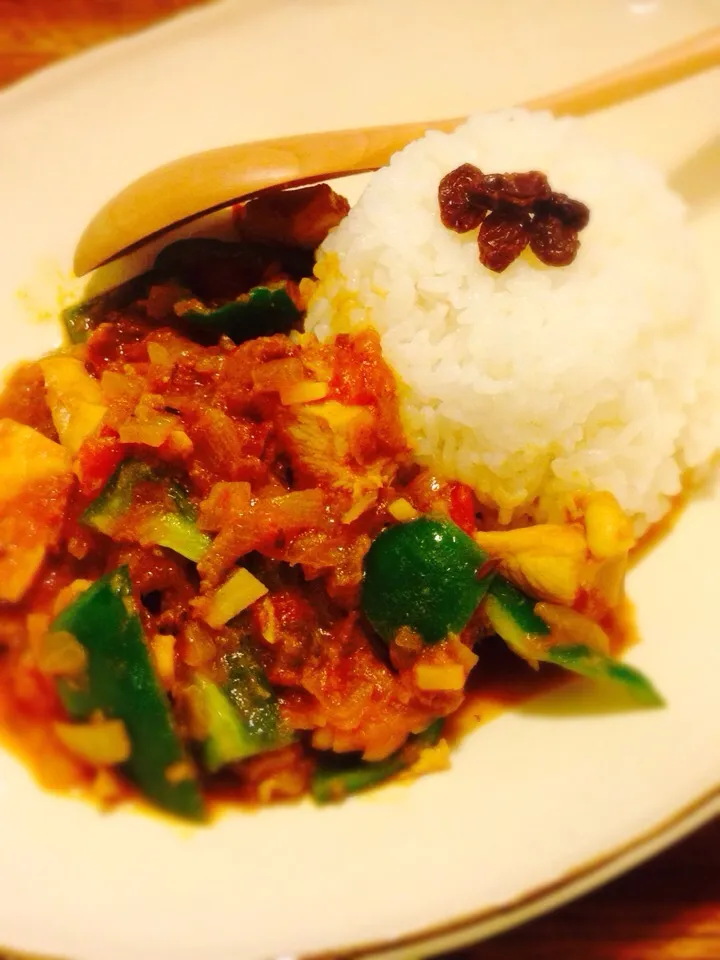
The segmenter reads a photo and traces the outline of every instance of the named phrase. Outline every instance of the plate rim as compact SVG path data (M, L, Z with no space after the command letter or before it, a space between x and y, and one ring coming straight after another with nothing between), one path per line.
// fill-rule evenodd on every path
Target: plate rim
M596 857L511 901L451 920L443 924L417 930L390 940L370 941L336 949L298 954L291 960L394 960L401 957L432 957L447 949L456 949L480 943L557 909L595 890L659 854L720 816L720 779L715 786L695 800L634 838ZM0 957L7 956L8 960L62 960L58 956L25 952L0 944ZM421 947L422 953L406 953Z
M408 933L392 940L371 941L336 950L300 954L294 960L389 960L408 954L397 952L419 947L428 948L428 952L411 956L432 956L447 948L456 949L482 942L568 904L646 862L720 816L720 778L717 784L697 798L630 840L594 857L560 876L525 893L511 901L451 920L446 923Z

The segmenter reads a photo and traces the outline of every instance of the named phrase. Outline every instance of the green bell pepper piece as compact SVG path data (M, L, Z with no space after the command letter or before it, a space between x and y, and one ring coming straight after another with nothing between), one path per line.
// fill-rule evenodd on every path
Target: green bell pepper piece
M314 772L311 783L311 793L316 803L323 804L340 801L350 794L358 793L387 780L396 774L412 765L421 749L436 745L441 736L444 722L441 718L434 720L422 733L410 737L406 745L383 760L371 762L358 761L354 756L331 754L320 760Z
M374 540L365 558L361 598L362 609L375 630L386 642L390 642L397 630L405 626L420 634L427 645L442 641L451 632L457 633L465 626L487 591L493 577L493 573L478 578L478 572L487 561L487 554L465 533L450 520L425 516L387 528Z
M404 768L405 764L400 755L396 753L381 761L364 763L353 758L337 757L328 758L314 771L311 783L311 792L314 799L318 804L337 802L352 794L366 790L389 779Z
M294 327L301 313L291 295L286 280L269 283L264 281L269 264L276 264L278 273L295 281L313 274L313 253L295 248L247 242L231 242L208 238L191 238L173 242L156 256L153 272L155 276L175 281L191 291L190 297L176 304L175 311L180 319L191 326L196 336L226 334L238 343L254 337L289 331Z
M234 339L246 339L248 329L253 325L260 323L274 329L286 328L300 317L300 311L287 290L287 284L283 281L265 286L257 286L234 300L215 307L210 307L195 299L188 301L193 306L177 311L181 319L203 329L225 334Z
M102 533L110 535L131 506L135 488L138 483L158 480L158 475L147 463L133 459L127 459L121 462L99 495L90 503L81 516L81 521Z
M199 675L195 679L193 685L196 694L201 700L207 732L206 737L202 744L202 757L205 768L212 772L216 772L224 766L248 756L244 724L231 702L220 686L208 679Z
M75 344L85 343L95 325L88 303L82 302L63 309L61 314L61 318L66 330L70 343Z
M491 584L484 606L489 621L495 631L515 653L527 660L552 663L565 669L594 680L602 680L621 684L638 703L647 706L660 706L664 704L663 698L648 679L638 670L601 652L592 649L584 644L558 644L550 645L542 642L551 632L548 626L533 610L537 603L503 577L497 575Z
M522 637L542 637L550 635L550 628L534 611L537 601L531 598L505 578L497 574L490 587L488 596L485 602L485 609L493 627L502 639L506 639L505 634L512 638L505 641L519 648L523 642ZM496 622L502 627L503 633L496 628Z
M153 280L151 272L134 277L97 296L89 298L67 307L61 311L61 318L71 344L85 343L92 331L114 311L122 310L135 300L145 297Z
M135 611L128 568L121 567L99 579L60 613L50 629L71 633L88 652L87 674L80 682L58 680L58 693L71 719L86 720L98 709L108 718L123 720L132 746L130 758L121 768L147 798L162 808L178 816L193 820L202 820L205 814L203 799L197 779L193 776L178 781L166 778L166 771L174 765L187 759L181 739L175 729L168 700L154 673L139 617Z
M169 481L168 492L175 506L175 511L159 512L143 531L151 542L175 551L193 562L198 562L209 548L212 542L211 538L197 528L195 510L180 484L175 481ZM153 468L141 461L128 459L121 463L100 494L86 509L82 515L82 521L97 530L111 536L117 525L130 507L136 485L146 481L162 482L162 478Z
M195 690L201 697L208 730L202 749L203 763L210 772L215 772L227 764L288 745L295 739L293 732L283 721L276 696L253 652L246 644L240 649L224 657L229 679L222 687L207 678L197 675L194 682Z
M582 643L575 645L557 645L550 648L547 654L547 661L593 680L606 681L622 685L638 704L655 707L665 705L665 700L646 676L638 669L592 649Z

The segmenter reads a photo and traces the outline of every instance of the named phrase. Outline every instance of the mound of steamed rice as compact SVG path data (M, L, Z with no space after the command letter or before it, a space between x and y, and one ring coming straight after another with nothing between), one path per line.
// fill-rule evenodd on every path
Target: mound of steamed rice
M374 174L360 200L320 248L316 272L320 282L309 311L307 327L322 337L372 323L380 332L385 356L399 377L405 429L418 459L473 486L481 500L499 506L503 521L527 513L539 519L567 491L585 487L612 491L640 531L663 515L688 470L705 461L720 443L720 400L717 341L705 310L702 286L682 202L667 187L659 173L636 158L608 150L589 139L579 122L515 110L476 116L451 135L433 132L395 155L388 167ZM442 176L466 161L488 172L545 171L552 187L588 204L592 215L575 262L565 268L545 267L528 251L500 275L479 265L475 230L461 236L441 226L436 192Z

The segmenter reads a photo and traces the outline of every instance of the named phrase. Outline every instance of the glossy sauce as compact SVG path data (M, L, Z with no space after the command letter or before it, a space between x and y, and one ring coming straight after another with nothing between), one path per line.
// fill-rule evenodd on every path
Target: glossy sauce
M491 637L482 641L479 648L480 660L468 679L465 700L458 710L447 719L443 733L453 744L480 726L536 697L553 691L577 679L574 675L548 664L540 664L537 670L525 661L513 654L499 638ZM610 637L612 652L618 655L639 641L632 602L626 598L618 615L604 625Z
M184 691L198 669L222 683L221 657L241 636L252 639L286 721L300 733L300 743L251 758L221 776L202 781L210 801L253 804L297 797L306 790L315 755L305 747L313 735L315 750L364 751L368 760L385 757L437 717L447 717L445 737L454 741L480 724L563 682L560 672L547 666L537 671L511 654L495 637L479 641L477 666L469 652L475 633L421 648L402 660L395 641L385 650L364 623L358 604L364 557L370 543L391 520L387 506L401 498L418 513L447 515L470 534L476 529L478 507L469 488L453 481L440 481L412 462L401 426L394 375L381 356L379 338L372 330L339 336L331 345L277 334L234 343L227 337L183 337L178 333L177 284L158 285L124 307L104 307L102 323L74 353L103 388L103 428L85 440L74 462L79 481L66 513L59 558L48 563L39 581L16 607L0 607L0 738L29 765L42 785L55 790L81 789L108 805L136 794L111 773L100 773L72 757L53 735L53 722L65 718L52 681L36 668L33 647L52 619L57 592L77 578L90 580L127 563L149 647L158 633L174 636L175 673L168 686L179 731L190 737L181 706ZM214 542L195 569L170 552L143 542L133 524L159 503L161 495L142 489L111 539L90 529L79 519L124 458L140 455L172 473L187 493ZM188 612L200 585L213 591L240 560L268 587L273 639L267 639L258 604L231 626L215 630ZM57 440L38 364L28 364L13 376L0 400L0 413ZM323 430L281 394L310 385L323 387L326 404L353 409L352 428ZM195 280L206 302L237 297L238 261L207 261ZM420 662L435 668L463 666L468 688L419 688L412 667ZM603 624L616 651L630 644L634 636L629 608ZM303 264L289 263L282 272L302 284L313 259L303 253ZM369 475L373 478L371 505L353 513ZM253 284L279 268L260 259ZM37 639L27 629L26 615L37 618ZM161 441L152 440L170 421L169 434ZM159 598L157 611L144 601L149 594ZM235 499L212 495L219 488L230 490Z
M479 647L480 661L468 677L463 704L446 719L443 734L452 746L481 726L537 697L562 687L578 678L551 665L543 664L536 670L515 655L496 636L481 640ZM38 709L38 691L26 690L27 700L18 695L13 668L13 654L0 654L0 743L22 761L32 772L39 785L48 790L63 793L75 790L101 805L108 805L91 790L96 774L60 749L47 724L47 715ZM258 810L263 804L234 776L227 774L216 777L207 790L211 813L215 815L240 805L247 810ZM632 603L627 598L610 632L613 651L618 653L634 645L638 640ZM120 801L130 801L146 813L163 816L119 780L117 794L113 796L110 806Z
M92 539L78 546L79 560L67 552L47 567L40 580L20 606L0 608L0 739L28 765L44 788L66 792L74 787L98 800L97 772L69 755L53 735L52 722L64 716L51 681L28 665L27 647L33 642L26 632L26 615L30 612L49 621L57 592L76 578L94 579L118 561L107 555L107 542L94 546ZM508 651L503 643L493 637L481 640L477 646L479 661L470 674L461 704L447 717L444 736L453 743L478 726L567 681L568 675L546 664L537 671ZM406 495L422 512L446 508L457 524L474 526L475 518L471 497L462 485L449 485L417 473L395 495ZM39 400L38 377L32 366L17 374L0 401L0 413L27 422L46 433L53 433L46 406ZM140 593L157 588L177 589L179 608L187 602L180 588L189 589L175 569L177 561L135 548L131 549L131 569ZM244 761L253 776L278 775L284 782L290 796L304 792L302 778L308 778L308 753L298 746ZM205 782L206 795L215 808L231 803L255 806L263 801L245 775L235 776L231 772ZM627 601L620 613L601 623L610 636L613 652L618 652L636 641L631 605ZM679 512L680 501L669 517L636 547L636 557L672 526ZM137 794L115 777L112 791L101 791L100 801L110 804ZM291 600L312 619L313 587L311 580ZM352 355L342 356L344 383L351 382L357 368ZM380 513L363 532L372 538L385 522ZM269 666L283 672L285 685L294 664L280 660ZM375 670L382 665L363 657L360 670ZM151 616L147 625L150 636L154 623ZM207 469L222 469L211 460ZM373 369L365 358L363 370ZM180 655L196 656L191 649Z

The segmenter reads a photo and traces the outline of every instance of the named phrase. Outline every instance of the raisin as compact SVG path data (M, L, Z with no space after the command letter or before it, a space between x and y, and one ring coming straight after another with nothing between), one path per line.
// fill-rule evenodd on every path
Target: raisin
M472 164L466 163L455 169L442 178L438 190L438 197L441 219L444 226L458 233L465 233L479 226L483 219L488 208L486 203L480 196L474 197L471 193L475 194L483 176L482 172Z
M478 235L479 259L484 266L498 273L503 272L520 254L529 242L531 234L531 222L527 214L515 208L510 208L491 212L482 223Z
M508 204L518 207L529 208L539 201L545 200L551 196L550 186L544 173L537 171L530 171L525 173L503 174L488 174L484 175L478 189L481 198L486 198L494 207L500 203ZM471 187L471 192L476 188Z
M586 205L562 193L552 191L545 174L539 171L501 174L485 174L472 164L463 164L445 176L439 185L438 196L442 222L447 227L463 234L478 227L478 247L481 264L496 272L502 272L510 265L528 244L539 259L547 265L565 266L574 260L580 245L577 233L589 223L590 211Z
M551 266L565 266L571 263L575 258L580 245L577 230L566 224L557 216L551 213L536 214L532 224L530 240L530 247L534 254L545 264Z
M538 203L535 209L539 215L552 214L562 221L565 225L579 231L585 228L589 222L590 214L589 208L581 202L573 199L562 193L552 192L548 198Z

